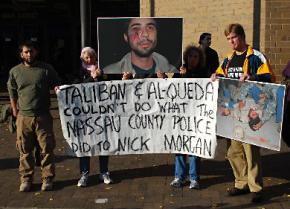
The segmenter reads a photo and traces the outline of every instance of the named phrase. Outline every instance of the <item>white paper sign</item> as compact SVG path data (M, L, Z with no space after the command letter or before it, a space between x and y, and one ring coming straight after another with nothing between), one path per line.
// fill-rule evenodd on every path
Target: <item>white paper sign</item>
M183 79L141 79L121 81L111 81L79 84L66 86L61 86L58 96L59 111L61 120L63 134L69 145L74 155L81 156L108 155L131 154L162 153L180 153L194 155L207 158L213 158L215 154L216 142L216 119L218 86L218 82L213 82L209 79Z

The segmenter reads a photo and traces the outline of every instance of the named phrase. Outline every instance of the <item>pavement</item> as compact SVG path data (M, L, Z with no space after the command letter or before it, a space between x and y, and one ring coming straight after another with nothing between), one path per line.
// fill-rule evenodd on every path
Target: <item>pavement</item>
M174 155L168 154L124 155L110 157L109 167L114 183L106 186L98 180L99 166L97 157L93 157L91 161L91 169L89 186L81 189L76 186L79 176L79 164L78 159L66 155L67 145L62 135L56 100L53 96L51 110L54 120L54 128L57 144L55 151L56 155L56 177L54 183L54 191L41 192L40 167L35 167L34 182L31 192L19 193L18 154L15 148L15 135L8 132L7 124L0 123L0 209L5 208L9 209L20 208L67 208L76 209L80 208L115 209L227 209L290 209L290 149L283 142L281 152L272 151L265 149L261 149L262 154L263 172L265 199L263 203L257 204L252 204L250 194L237 197L227 197L226 189L233 186L233 175L229 163L225 160L226 144L226 139L218 139L217 157L213 160L203 159L201 165L201 190L190 190L187 185L180 189L176 189L169 186L174 177ZM0 92L0 106L10 102L6 92Z

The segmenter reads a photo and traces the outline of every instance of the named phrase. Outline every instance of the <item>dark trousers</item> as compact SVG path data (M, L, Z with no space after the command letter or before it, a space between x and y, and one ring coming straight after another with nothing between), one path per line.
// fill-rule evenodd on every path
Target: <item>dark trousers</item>
M90 171L90 157L81 157L79 158L80 168L80 172L81 174L86 173L88 174ZM103 174L107 172L108 172L108 168L109 156L99 156L100 173Z

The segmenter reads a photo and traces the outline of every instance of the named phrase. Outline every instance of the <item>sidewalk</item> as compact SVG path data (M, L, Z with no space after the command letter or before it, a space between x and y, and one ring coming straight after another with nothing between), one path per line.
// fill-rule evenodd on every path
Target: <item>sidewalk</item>
M284 143L280 152L262 149L263 159L263 173L266 199L263 204L251 204L249 195L237 197L228 197L225 192L227 188L232 186L233 180L232 171L229 164L224 158L226 147L226 140L220 138L216 160L202 160L201 169L201 190L190 190L187 185L181 189L174 189L169 186L174 177L174 155L162 154L110 156L109 168L115 184L105 185L98 181L98 158L94 157L91 161L91 169L89 187L80 189L76 186L79 175L79 165L77 159L65 155L66 143L63 139L57 109L56 99L54 97L51 110L54 118L54 126L57 143L56 154L56 174L54 191L48 192L41 192L40 168L36 168L33 188L31 192L23 193L18 192L19 187L18 164L18 154L15 148L15 136L9 133L6 124L0 124L0 208L86 208L145 209L204 209L208 208L239 209L257 208L274 209L290 209L290 150ZM6 93L0 93L0 106L9 102Z

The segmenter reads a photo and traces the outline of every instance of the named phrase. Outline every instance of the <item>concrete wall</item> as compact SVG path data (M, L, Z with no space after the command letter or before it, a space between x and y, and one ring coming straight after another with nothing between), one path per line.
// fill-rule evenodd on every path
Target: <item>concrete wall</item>
M221 0L205 0L201 1L195 0L140 0L140 16L161 16L166 17L175 16L184 18L183 47L190 43L198 44L199 35L203 32L208 32L212 33L212 47L217 50L221 61L231 50L229 47L224 35L224 29L227 24L237 22L243 25L245 29L247 42L263 52L269 59L278 80L279 82L282 69L290 58L290 0Z

